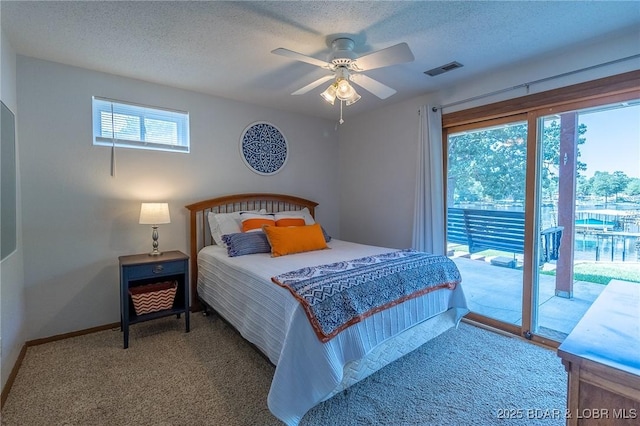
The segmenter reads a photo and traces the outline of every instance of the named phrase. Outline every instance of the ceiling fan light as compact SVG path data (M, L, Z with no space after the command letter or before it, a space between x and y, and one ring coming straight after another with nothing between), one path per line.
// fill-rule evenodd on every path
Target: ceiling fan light
M337 82L337 86L336 95L338 99L345 101L354 96L355 90L349 83L347 79L339 79Z
M327 102L333 105L336 97L336 92L337 86L334 82L334 84L330 85L325 91L321 93L322 98Z
M355 103L362 98L361 97L354 89L353 94L350 98L345 101L346 107Z

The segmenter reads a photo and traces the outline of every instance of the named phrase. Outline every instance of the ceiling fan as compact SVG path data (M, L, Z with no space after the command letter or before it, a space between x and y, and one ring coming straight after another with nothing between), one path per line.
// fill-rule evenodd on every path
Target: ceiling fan
M331 44L332 49L327 62L283 48L274 49L271 53L317 66L332 72L322 77L292 93L292 95L299 95L304 94L330 80L335 80L321 95L326 101L333 105L336 97L348 105L355 103L361 98L349 83L351 81L381 99L385 99L394 94L395 90L362 73L370 70L412 61L414 57L407 43L401 43L376 51L359 56L353 51L355 43L351 38L341 37L333 40Z

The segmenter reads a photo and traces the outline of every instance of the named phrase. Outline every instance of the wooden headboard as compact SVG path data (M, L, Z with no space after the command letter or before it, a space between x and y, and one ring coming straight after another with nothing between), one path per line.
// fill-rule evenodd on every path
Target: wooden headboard
M189 228L190 232L190 256L191 276L190 280L191 310L198 310L200 306L197 296L197 282L198 274L197 257L198 253L203 247L214 244L208 224L208 213L229 213L237 211L266 209L269 213L292 210L301 210L306 207L310 210L311 215L315 217L315 208L319 203L305 199L288 195L264 193L248 193L231 195L205 200L185 206L190 212Z

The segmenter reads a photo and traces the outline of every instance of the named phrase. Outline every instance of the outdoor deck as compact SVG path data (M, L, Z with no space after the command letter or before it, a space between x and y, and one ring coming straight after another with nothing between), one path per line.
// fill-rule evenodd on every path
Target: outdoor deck
M495 266L484 260L476 260L465 257L454 257L453 259L461 273L463 287L470 311L509 323L520 325L522 321L522 270ZM555 276L540 275L539 282L539 327L566 335L570 332L605 287L604 285L580 281L574 281L573 298L569 299L555 296Z

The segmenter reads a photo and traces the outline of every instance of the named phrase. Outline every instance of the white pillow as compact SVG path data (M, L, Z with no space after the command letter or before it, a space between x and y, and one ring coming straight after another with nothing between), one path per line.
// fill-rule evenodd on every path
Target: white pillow
M282 211L275 213L275 219L277 220L281 217L300 217L304 218L306 225L312 225L316 223L308 208L306 207L300 210L288 211Z
M218 246L226 247L221 235L224 235L242 232L241 216L240 215L241 211L229 213L218 213L208 212L208 220L213 240ZM266 210L262 209L263 210L254 210L249 212L256 213L266 213Z
M269 225L274 226L276 225L274 215L265 213L241 212L240 216L241 218L241 232L251 232L262 231L262 226Z

